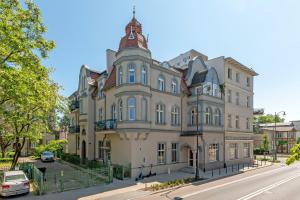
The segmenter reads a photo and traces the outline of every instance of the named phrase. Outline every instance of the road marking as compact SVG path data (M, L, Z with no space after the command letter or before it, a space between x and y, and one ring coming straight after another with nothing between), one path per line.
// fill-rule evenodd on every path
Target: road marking
M279 168L269 171L257 174L256 174L252 176L247 177L240 179L230 182L215 186L202 190L191 193L181 196L181 198L185 198L189 197L205 192L216 189L229 185L240 182L246 180L259 176L271 173L275 171L278 171L286 169L286 167L281 167L283 168Z
M287 178L285 179L277 182L273 184L258 190L249 194L238 199L236 200L248 200L261 194L264 192L265 192L281 185L290 181L299 177L300 177L300 174L297 175L289 178Z

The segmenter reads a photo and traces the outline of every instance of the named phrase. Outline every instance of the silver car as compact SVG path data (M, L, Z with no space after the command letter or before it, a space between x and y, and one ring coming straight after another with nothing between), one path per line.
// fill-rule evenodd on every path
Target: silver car
M46 161L54 161L54 154L52 152L48 151L44 151L41 156L41 161L45 162Z
M21 194L25 193L29 193L30 189L30 184L28 179L24 173L23 171L7 171L2 174L1 179L0 195L3 196L9 196Z

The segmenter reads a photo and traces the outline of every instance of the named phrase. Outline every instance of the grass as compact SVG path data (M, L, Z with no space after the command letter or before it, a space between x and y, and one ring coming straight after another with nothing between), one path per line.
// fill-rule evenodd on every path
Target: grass
M190 183L196 180L193 178L188 178L186 179L178 179L171 181L166 182L157 184L154 184L150 186L150 190L155 191L164 189L173 187L185 184Z

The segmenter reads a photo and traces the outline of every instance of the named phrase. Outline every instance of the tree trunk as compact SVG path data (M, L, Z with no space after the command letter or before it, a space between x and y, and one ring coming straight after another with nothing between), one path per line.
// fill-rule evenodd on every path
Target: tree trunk
M5 158L6 149L1 148L1 152L2 158Z
M16 138L15 149L15 154L13 158L12 164L10 168L12 170L14 170L18 162L18 160L21 154L21 151L24 146L25 142L25 138L24 137L21 145L19 142L19 138Z

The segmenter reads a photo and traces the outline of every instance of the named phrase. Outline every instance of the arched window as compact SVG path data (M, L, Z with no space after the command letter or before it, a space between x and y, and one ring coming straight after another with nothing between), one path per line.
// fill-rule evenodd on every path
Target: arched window
M173 106L171 110L171 124L174 125L179 125L180 121L179 123L179 107L175 106Z
M197 109L195 106L191 111L191 125L196 125L197 123Z
M165 79L161 74L158 78L158 90L163 91L165 91Z
M146 66L143 65L141 68L141 83L145 85L147 84L147 71Z
M128 66L128 83L135 83L136 78L135 75L135 65L132 63L131 62Z
M119 110L118 112L119 118L118 117L119 121L122 121L123 119L123 105L122 100L119 100Z
M219 109L215 109L214 117L214 121L215 125L220 126L221 126L221 113Z
M123 73L122 66L119 66L118 71L119 74L118 79L118 85L121 85L123 82Z
M177 81L176 80L172 80L171 85L171 91L173 94L177 94L178 90Z
M165 106L161 104L157 104L156 107L156 122L157 124L161 124L165 123L164 116L164 112Z
M147 99L146 98L142 98L141 103L141 115L142 113L141 119L145 121L147 121Z
M136 102L135 98L129 98L127 104L128 102L128 120L135 120L136 118Z
M207 107L206 109L205 116L205 120L207 125L211 125L212 123L212 111L210 107Z
M116 120L116 107L114 103L111 107L111 118L112 120Z

